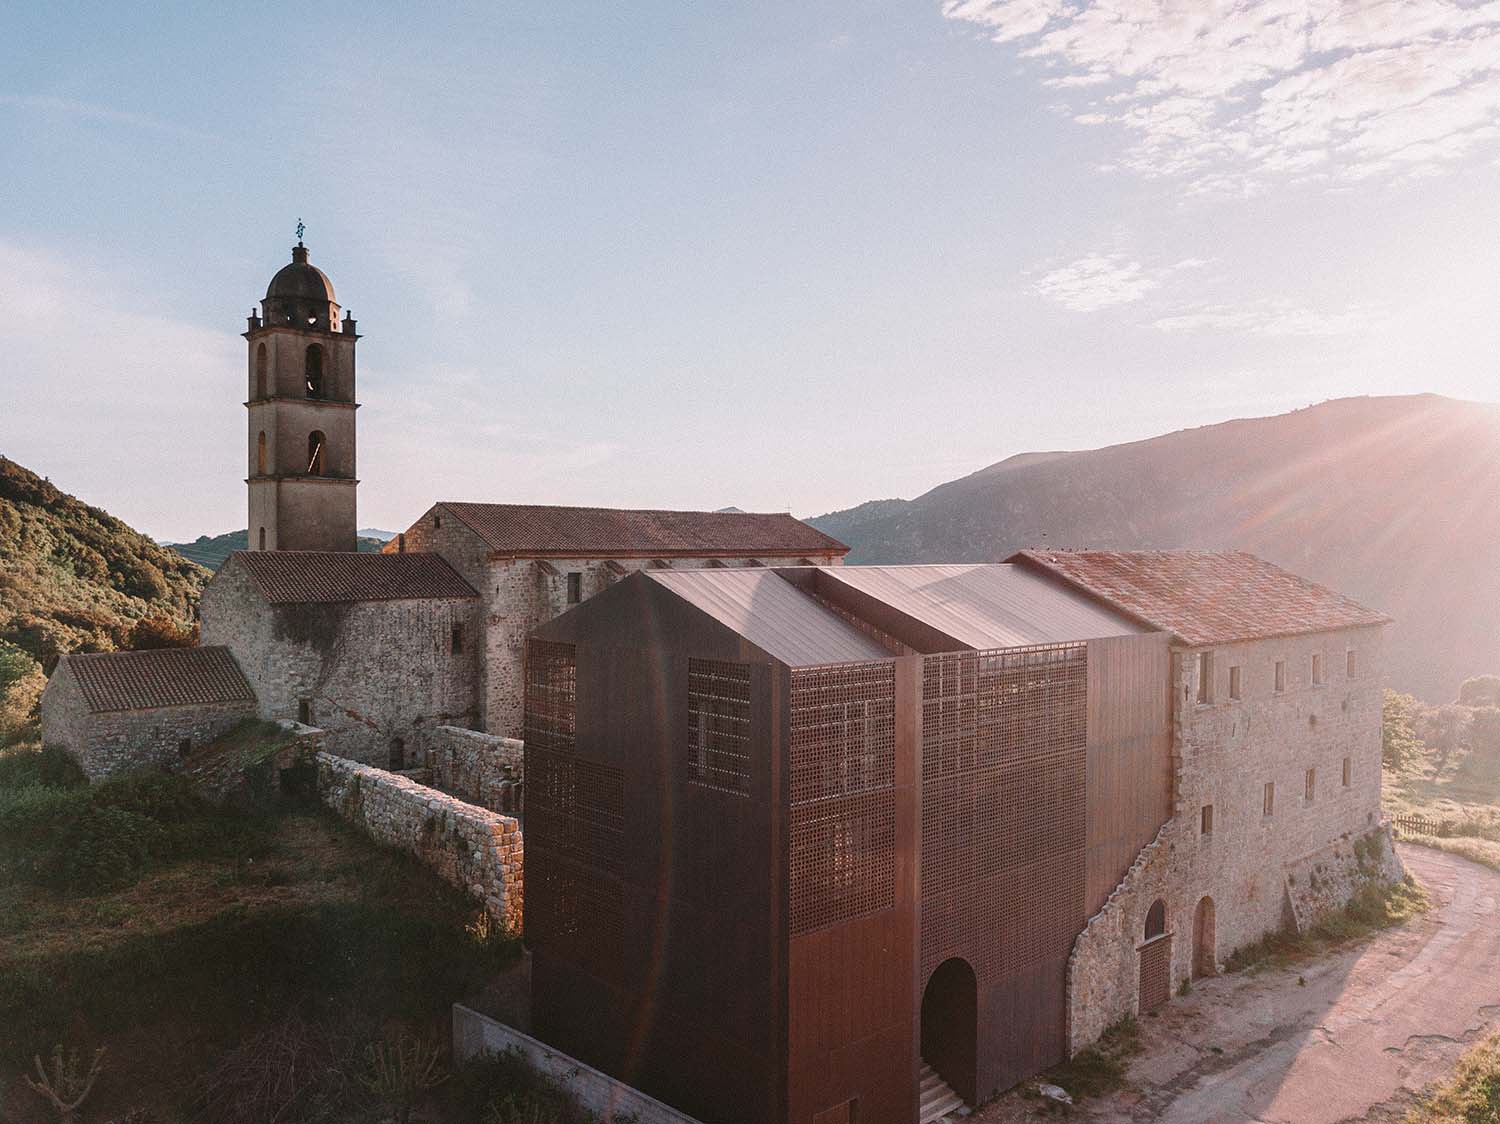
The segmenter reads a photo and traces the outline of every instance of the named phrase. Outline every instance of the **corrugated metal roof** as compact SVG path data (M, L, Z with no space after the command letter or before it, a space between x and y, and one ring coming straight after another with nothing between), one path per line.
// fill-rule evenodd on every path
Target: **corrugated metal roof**
M796 667L891 658L892 654L872 636L859 630L768 569L697 569L682 571L646 571L647 577L682 598L786 665Z
M477 592L437 554L414 552L392 554L308 551L237 551L229 559L240 564L265 599L272 604L324 603L441 598L477 598Z
M1048 580L1022 566L1003 564L955 564L943 565L846 566L821 568L820 576L846 584L953 638L959 645L982 649L1080 641L1111 636L1140 634L1149 631L1131 619L1100 605L1093 599Z
M1027 550L1014 557L1090 592L1095 596L1169 632L1188 645L1197 646L1389 623L1390 618L1342 595L1245 552L1186 550L1158 551L1055 551Z
M90 712L118 711L235 702L255 702L254 693L227 646L66 655L62 658L77 683Z
M663 511L457 502L444 502L439 505L473 530L492 551L518 555L580 556L608 554L623 557L749 555L796 557L809 554L846 554L849 547L785 513Z

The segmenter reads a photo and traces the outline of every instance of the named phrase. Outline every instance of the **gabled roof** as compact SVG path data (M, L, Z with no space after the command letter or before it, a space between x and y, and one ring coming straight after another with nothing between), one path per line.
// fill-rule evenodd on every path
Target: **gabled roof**
M445 502L438 505L474 531L492 552L520 556L704 557L718 555L792 557L825 554L844 556L849 547L785 513L709 512L640 510L477 503Z
M701 610L772 657L791 667L886 659L894 655L872 636L856 628L768 568L751 569L642 570L644 576Z
M1141 634L1150 630L1130 618L1025 567L1002 564L943 564L933 565L844 566L819 569L820 587L834 582L851 587L953 639L952 648L991 649L1055 643L1068 643L1113 636Z
M227 646L65 655L62 661L73 676L91 713L220 703L255 702L254 693Z
M1384 624L1391 619L1323 586L1300 577L1246 552L1235 551L1081 551L1025 550L1011 558L1040 569L1157 628L1170 632L1187 645L1198 646Z
M368 553L308 551L238 551L231 554L226 564L239 564L262 596L271 604L322 603L445 598L477 598L478 594L440 555L429 553Z

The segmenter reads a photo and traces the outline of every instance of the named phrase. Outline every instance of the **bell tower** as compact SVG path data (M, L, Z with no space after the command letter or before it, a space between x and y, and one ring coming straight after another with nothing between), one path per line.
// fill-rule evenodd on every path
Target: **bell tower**
M248 434L249 550L356 551L355 367L356 323L347 313L342 320L331 281L309 261L299 222L299 241L292 251L292 259L271 280L259 312L248 317Z

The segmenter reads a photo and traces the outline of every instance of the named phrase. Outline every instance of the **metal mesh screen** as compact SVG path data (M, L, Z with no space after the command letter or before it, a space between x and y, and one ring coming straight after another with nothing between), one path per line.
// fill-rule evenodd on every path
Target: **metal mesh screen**
M723 661L690 659L688 663L687 742L683 758L688 781L693 784L741 795L748 795L750 778L750 736L751 670L749 665Z
M531 640L528 645L525 667L525 703L524 734L526 747L559 752L570 752L574 749L576 726L576 653L573 645Z
M891 662L794 669L791 674L791 746L790 929L794 936L894 905L895 866L894 721L895 669Z
M922 753L921 952L924 977L948 956L963 956L983 982L1016 974L1044 959L1066 955L1083 920L1085 865L1086 725L1086 646L1071 645L927 656L923 670Z

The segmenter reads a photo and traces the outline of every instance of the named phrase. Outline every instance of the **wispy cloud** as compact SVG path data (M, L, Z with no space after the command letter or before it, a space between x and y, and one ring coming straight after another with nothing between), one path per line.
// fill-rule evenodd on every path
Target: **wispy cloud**
M1202 259L1186 259L1170 265L1146 266L1122 253L1093 253L1050 271L1041 277L1032 288L1036 294L1075 311L1093 311L1138 301L1159 288L1169 276L1182 270L1196 268L1207 263Z
M0 105L29 111L96 121L198 140L218 140L218 136L155 117L80 100L35 94L0 93Z
M1342 182L1399 174L1433 174L1500 139L1500 2L1461 3L1456 0L1312 0L1118 0L1083 4L1073 0L945 0L943 15L979 27L997 42L1018 44L1021 55L1057 72L1042 79L1047 86L1100 94L1071 109L1079 124L1114 124L1134 138L1113 166L1151 177L1181 177L1195 190L1244 194L1260 190L1274 176Z
M1242 304L1207 304L1181 310L1154 322L1155 328L1173 334L1229 333L1269 337L1324 337L1350 335L1370 328L1376 321L1376 311L1368 308L1352 308L1339 311L1325 311L1306 308L1286 300L1261 300Z

